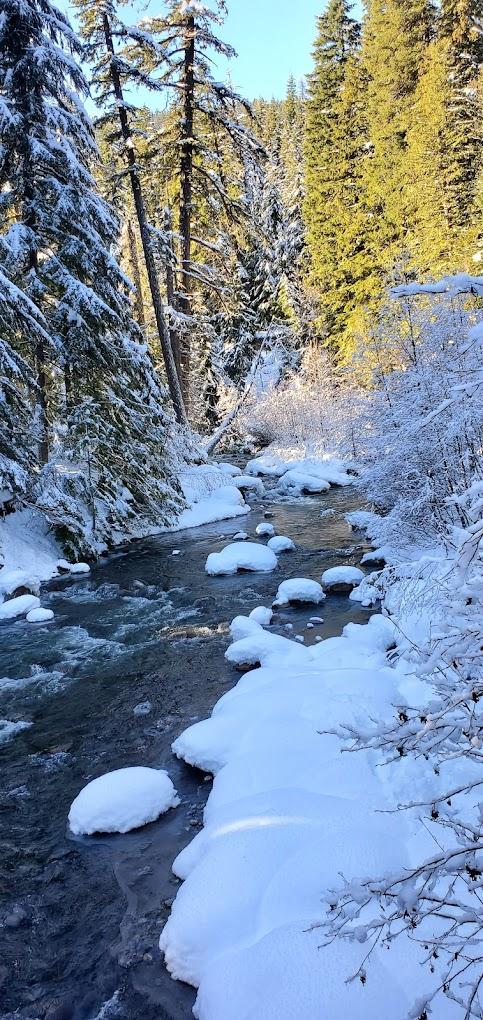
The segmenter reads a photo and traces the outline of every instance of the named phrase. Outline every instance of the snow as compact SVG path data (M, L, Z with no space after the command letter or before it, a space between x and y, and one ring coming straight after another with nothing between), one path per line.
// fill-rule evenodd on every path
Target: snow
M263 455L249 461L246 466L246 473L254 476L261 475L266 475L270 477L280 477L286 470L286 463L280 457L269 455Z
M323 478L313 475L310 472L297 469L288 470L281 478L278 484L279 491L293 495L300 495L304 493L319 493L330 489L330 483Z
M234 484L240 489L242 490L246 489L251 490L258 495L263 495L265 492L265 487L260 478L248 475L240 475L233 479Z
M326 597L320 584L312 579L304 578L292 578L281 583L278 589L276 598L273 604L275 606L283 606L287 605L291 602L302 602L319 603Z
M26 618L27 622L32 623L41 623L49 621L53 619L54 615L53 611L47 608L38 607L33 609L28 612Z
M212 553L208 556L205 566L206 573L212 576L233 574L240 570L269 572L277 567L277 559L274 553L267 547L250 542L235 542L227 546L218 553Z
M38 609L40 605L40 598L31 594L25 594L4 602L0 607L0 620L9 620L14 619L20 616L24 616L32 610Z
M354 566L346 565L341 565L325 570L321 577L321 582L324 590L348 590L356 586L363 580L365 575L361 569Z
M258 524L256 528L256 534L260 537L271 537L275 535L275 529L273 525L267 522L263 522Z
M48 580L57 574L57 562L59 558L60 548L51 533L46 521L39 512L28 509L9 514L0 521L0 545L4 558L4 564L0 572L0 594L9 594L21 585L27 587L31 590L37 591L41 582Z
M198 499L188 508L182 512L175 523L165 530L172 531L179 531L226 519L230 519L245 515L250 511L250 507L246 504L238 488L233 485L222 485L210 494Z
M76 835L104 832L111 833L115 832L124 833L153 821L170 808L177 806L180 802L170 778L165 771L139 766L123 768L103 775L89 782L81 791L72 803L68 818L71 831Z
M239 531L233 536L233 540L236 541L244 541L249 538L247 533L243 531Z
M272 549L275 554L278 554L283 552L296 550L295 544L290 538L283 536L275 536L270 538L267 544L268 548Z
M235 687L222 696L210 717L187 728L173 744L173 752L194 766L214 773L214 784L204 812L204 828L176 858L172 870L183 881L159 942L172 976L199 987L194 1013L201 1020L278 1020L347 1019L398 1015L411 1006L414 990L400 974L399 955L376 950L367 983L347 980L357 971L367 950L356 943L337 942L321 949L324 940L317 926L325 920L328 892L341 879L408 866L415 837L411 825L399 814L380 813L387 804L387 788L370 754L342 754L339 738L324 731L340 722L389 711L398 686L398 674L386 665L386 651L394 640L395 627L389 619L375 616L365 626L348 624L340 638L331 638L309 648L257 627L255 618L236 617L230 628L235 641L225 653L229 662L246 660L250 650L262 666L244 674Z
M87 563L83 562L77 562L70 565L70 572L73 574L86 574L90 572L90 567Z
M253 609L249 614L249 618L254 620L263 627L268 626L271 622L273 614L271 608L260 606Z

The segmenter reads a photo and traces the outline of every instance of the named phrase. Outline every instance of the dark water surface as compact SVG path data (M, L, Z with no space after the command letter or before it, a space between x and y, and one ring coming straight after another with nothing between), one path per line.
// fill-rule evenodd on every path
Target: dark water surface
M54 610L55 620L49 625L31 626L22 621L0 626L0 719L23 720L33 724L0 748L0 1016L57 1020L132 1020L180 1020L191 1017L195 990L171 980L160 958L156 943L179 883L171 874L172 860L199 828L211 778L173 758L170 743L186 725L207 715L223 692L236 682L238 674L224 661L228 626L234 616L271 601L281 580L293 575L319 578L321 571L340 562L357 564L366 547L361 538L350 531L341 514L360 506L360 497L350 489L332 489L322 496L277 504L268 494L246 517L138 542L99 565L85 578L61 578L44 587L41 604ZM181 805L156 822L126 835L77 838L68 833L66 821L70 804L87 781L111 769L140 764L167 768L181 798ZM280 555L278 569L271 574L246 573L226 578L208 578L203 571L206 557L242 528L251 536L268 508L277 532L294 538L298 551ZM330 596L322 606L287 610L274 619L274 629L281 632L289 620L308 642L339 633L348 621L364 622L369 614L343 596ZM153 709L147 717L133 715L134 706L149 700ZM307 631L308 617L320 614L325 622Z

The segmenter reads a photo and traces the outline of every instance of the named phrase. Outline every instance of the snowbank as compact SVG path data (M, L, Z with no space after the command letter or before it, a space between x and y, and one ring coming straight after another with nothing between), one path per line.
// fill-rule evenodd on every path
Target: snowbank
M273 551L264 546L255 543L242 541L230 544L218 553L212 553L208 556L205 566L206 573L212 576L235 574L238 570L255 571L270 571L276 568L278 561Z
M312 1020L404 1016L426 978L416 969L408 989L407 964L395 953L375 949L367 982L350 981L368 950L356 942L326 945L318 927L325 919L331 890L341 879L393 870L411 863L415 841L431 853L431 837L404 816L379 812L387 805L388 787L368 752L344 755L338 737L325 732L343 722L387 714L398 691L399 673L387 665L386 652L394 640L394 624L382 617L373 617L366 626L348 625L341 636L307 648L257 627L254 618L237 617L230 630L237 639L226 651L229 662L244 658L249 648L257 652L261 667L246 674L216 705L211 718L190 726L174 743L173 751L188 762L215 775L204 816L204 828L178 856L172 869L183 882L159 942L171 975L199 987L194 1014L201 1020ZM437 1017L450 1018L444 1007Z
M278 589L276 598L273 604L275 606L285 606L292 602L309 602L318 604L326 597L320 584L312 579L304 578L292 578L281 583Z
M93 780L84 787L71 805L68 818L71 831L76 835L106 832L111 833L115 832L124 833L153 821L170 808L177 806L180 802L170 778L165 771L140 766L123 768L106 774Z

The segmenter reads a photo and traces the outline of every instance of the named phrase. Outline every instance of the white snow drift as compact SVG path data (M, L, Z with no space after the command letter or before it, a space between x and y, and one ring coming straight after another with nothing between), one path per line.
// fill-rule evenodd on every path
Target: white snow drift
M81 791L72 804L69 813L69 825L72 832L77 835L84 834L126 832L153 821L170 808L179 805L179 800L172 782L165 771L138 766L123 768L103 775L91 781Z
M267 547L255 543L242 541L230 544L218 553L209 554L205 566L206 573L212 576L235 574L238 570L271 572L277 565L277 559L273 551Z

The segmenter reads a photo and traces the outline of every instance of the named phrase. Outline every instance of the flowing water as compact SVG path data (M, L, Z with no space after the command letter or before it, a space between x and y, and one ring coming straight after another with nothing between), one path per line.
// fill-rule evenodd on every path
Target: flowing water
M247 517L137 542L93 568L88 577L58 579L43 588L41 604L55 610L52 624L32 626L23 621L0 625L0 718L32 724L0 746L0 1017L57 1020L88 1020L117 1017L121 1020L180 1020L191 1017L195 990L171 980L161 961L156 941L178 887L171 871L172 860L199 828L211 778L172 757L170 742L190 723L209 714L215 702L237 679L237 673L223 660L231 618L272 601L280 581L292 575L319 578L321 571L338 563L358 563L366 545L350 531L342 514L361 505L359 496L348 488L334 489L320 497L277 503L270 495L250 502L254 509ZM154 823L125 835L73 838L66 823L70 803L89 779L115 768L140 764L167 769L180 795L181 805ZM294 538L298 550L280 556L278 569L272 574L245 574L211 579L204 574L205 557L241 529L252 535L267 509L277 532ZM292 608L274 618L274 629L282 634L287 621L310 642L335 634L349 621L364 622L370 614L343 596L332 595L319 610L325 622L308 631L305 624L318 608ZM134 715L133 708L142 701L152 704L149 715Z

